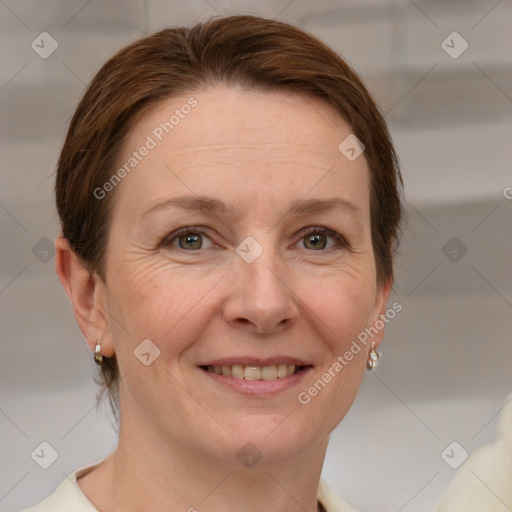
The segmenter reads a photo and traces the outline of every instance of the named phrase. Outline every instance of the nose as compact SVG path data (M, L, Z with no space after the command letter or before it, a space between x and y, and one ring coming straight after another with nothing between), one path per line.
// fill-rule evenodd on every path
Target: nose
M228 298L223 311L226 322L235 327L245 329L258 334L269 334L278 333L296 323L299 316L298 301L293 289L293 284L290 275L283 262L279 261L278 256L265 250L255 261L248 263L241 258L237 256L231 276Z

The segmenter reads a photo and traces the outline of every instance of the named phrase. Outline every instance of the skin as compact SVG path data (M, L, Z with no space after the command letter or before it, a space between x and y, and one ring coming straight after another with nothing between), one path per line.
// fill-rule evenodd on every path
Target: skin
M77 481L82 490L99 509L111 511L167 510L235 511L242 507L247 511L315 511L318 484L330 434L345 415L357 393L368 356L369 344L306 405L299 404L297 394L308 389L349 347L358 334L385 313L391 282L378 283L370 233L369 170L364 155L351 162L337 150L351 128L330 106L317 99L279 92L260 92L221 87L168 99L140 117L126 140L122 163L142 144L155 128L193 95L199 104L117 186L106 260L105 282L84 270L65 239L57 239L56 270L72 302L76 318L92 352L99 338L104 356L116 353L121 370L120 395L121 420L118 449L97 468ZM197 365L221 357L248 355L262 357L282 355L301 358L314 366L299 385L271 397L246 396L214 383ZM158 208L144 216L144 212L161 201L180 196L208 196L233 205L230 213ZM287 213L292 201L310 199L329 199L338 197L350 203L351 207L293 215ZM197 250L179 248L179 240L169 235L183 226L201 226L203 246ZM149 339L160 349L160 356L147 367L132 354L143 339ZM248 264L235 252L238 245L250 235L264 250L254 262ZM348 246L320 233L320 249L310 243L304 227L327 227L344 236ZM249 442L256 446L263 456L256 465L248 469L239 460L236 453ZM373 340L378 346L383 336L382 330Z

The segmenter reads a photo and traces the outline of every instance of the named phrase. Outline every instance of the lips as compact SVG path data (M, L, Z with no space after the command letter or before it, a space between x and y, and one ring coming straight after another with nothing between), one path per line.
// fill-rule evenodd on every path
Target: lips
M300 366L311 366L311 363L304 360L292 357L281 356L261 358L246 356L242 356L240 357L234 357L211 360L201 363L197 366L205 367L210 366L235 366L233 365L263 367L282 364Z
M274 380L278 378L285 378L294 374L298 371L304 367L292 365L280 364L278 365L271 365L263 367L252 365L243 366L239 365L228 366L224 365L220 366L207 366L206 369L211 372L228 377L232 377L237 379L254 380Z
M209 381L225 389L247 396L265 399L274 397L299 386L309 372L313 370L313 365L289 365L282 363L278 365L269 364L270 360L251 359L259 364L264 364L268 366L255 366L254 364L245 366L239 365L202 365L198 368ZM221 362L233 362L232 358ZM277 375L280 367L281 376ZM286 367L286 375L283 373ZM244 358L245 363L248 360ZM215 363L218 361L210 361Z
M202 369L225 378L249 381L272 381L284 379L292 376L312 366L299 359L282 356L277 356L279 357L262 359L258 358L244 357L214 360L200 366Z

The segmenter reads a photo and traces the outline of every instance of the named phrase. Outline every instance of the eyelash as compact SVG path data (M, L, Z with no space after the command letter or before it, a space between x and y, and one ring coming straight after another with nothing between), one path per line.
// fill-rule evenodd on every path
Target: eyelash
M350 249L350 245L342 235L328 228L322 227L310 227L301 233L301 239L303 239L314 234L321 234L335 238L337 242L337 246L326 249L322 249L318 251L311 250L311 252L324 252L339 248ZM161 243L161 247L167 247L171 245L173 241L179 238L181 235L194 234L206 235L209 239L208 235L201 226L188 226L179 229L164 238ZM197 251L190 251L177 247L177 249L181 249L185 252L199 252Z

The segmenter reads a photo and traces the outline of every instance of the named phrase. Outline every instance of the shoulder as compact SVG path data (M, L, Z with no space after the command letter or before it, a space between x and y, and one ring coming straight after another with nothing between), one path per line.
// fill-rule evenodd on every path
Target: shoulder
M319 501L323 506L327 512L357 512L332 489L321 479L319 484L317 496Z
M437 505L436 512L478 512L485 510L490 512L505 510L504 505L509 506L512 501L512 450L512 394L510 394L501 412L495 441L478 449L462 465L449 485L447 490Z
M99 464L95 464L76 471L67 477L51 495L36 505L21 511L24 512L68 512L71 510L74 512L97 512L97 510L81 490L77 483L77 478L87 473L96 467Z
M71 509L74 512L96 512L98 511L82 492L77 483L77 478L87 473L96 467L99 464L95 464L78 470L67 477L52 494L35 506L25 509L20 512L69 512ZM357 512L350 505L339 496L322 480L320 480L317 494L318 500L323 506L327 512Z

